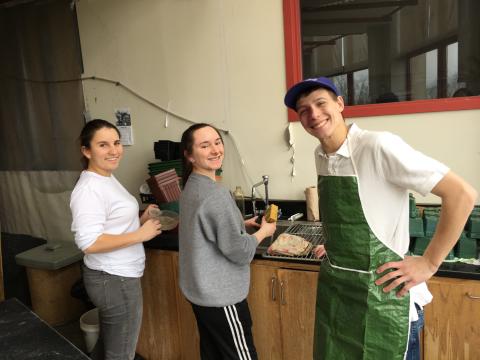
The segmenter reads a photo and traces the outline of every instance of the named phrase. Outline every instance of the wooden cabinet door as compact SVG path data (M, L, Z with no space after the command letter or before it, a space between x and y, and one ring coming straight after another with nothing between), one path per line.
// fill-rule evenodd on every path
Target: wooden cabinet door
M434 277L428 283L429 288L433 295L433 301L425 307L424 352L424 360L468 360L480 359L480 281Z
M200 360L200 344L198 330L195 316L192 309L191 305L183 295L179 287L178 278L178 253L174 253L176 290L178 311L178 320L180 335L180 343L182 351L182 360Z
M142 279L143 301L143 314L141 330L137 347L137 351L140 355L149 360L172 360L181 359L181 353L180 349L178 319L177 315L176 288L173 252L155 250L146 252L146 268Z
M253 264L251 265L251 282L248 300L250 310L253 322L253 331L254 341L259 359L264 360L282 360L282 346L280 320L279 305L278 280L277 271L275 267Z
M315 314L316 295L318 276L318 272L278 269L280 294L280 309L282 329L283 359L297 359L308 360L313 358L313 341Z

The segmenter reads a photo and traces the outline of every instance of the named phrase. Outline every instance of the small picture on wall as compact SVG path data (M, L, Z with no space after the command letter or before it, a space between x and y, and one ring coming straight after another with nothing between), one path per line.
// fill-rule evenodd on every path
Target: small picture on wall
M126 108L121 109L116 109L115 112L116 121L116 125L119 130L121 134L121 141L122 145L133 145L133 139L132 122L131 118L130 109Z
M131 126L131 119L130 110L128 109L117 109L115 112L116 120L117 118L116 126Z

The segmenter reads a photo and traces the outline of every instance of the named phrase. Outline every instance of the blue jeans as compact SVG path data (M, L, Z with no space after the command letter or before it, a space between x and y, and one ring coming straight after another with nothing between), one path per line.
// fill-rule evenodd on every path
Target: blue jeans
M92 303L99 309L100 327L100 338L90 356L94 359L117 360L132 360L135 356L135 351L141 325L143 306L143 302L140 278L123 277L114 275L101 271L93 270L83 266L83 276L85 287Z
M408 349L406 357L406 360L421 360L420 345L420 333L424 325L424 312L416 303L415 305L417 310L418 316L418 320L411 322L410 327L410 333L409 340Z

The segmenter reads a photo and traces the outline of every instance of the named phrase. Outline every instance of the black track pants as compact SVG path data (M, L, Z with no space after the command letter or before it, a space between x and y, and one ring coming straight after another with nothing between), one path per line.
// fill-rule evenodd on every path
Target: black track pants
M246 299L236 304L223 307L205 307L191 304L196 318L200 337L201 360L257 360L257 355L253 341L252 330L252 321Z

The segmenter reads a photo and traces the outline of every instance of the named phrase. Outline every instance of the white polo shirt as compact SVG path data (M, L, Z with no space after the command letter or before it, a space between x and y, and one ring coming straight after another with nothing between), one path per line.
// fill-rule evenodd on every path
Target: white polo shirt
M409 231L409 190L413 190L423 195L427 195L449 170L445 165L415 150L403 141L399 136L386 132L378 132L362 130L356 124L352 124L349 129L347 138L335 154L325 154L320 144L315 151L315 158L317 174L324 176L358 176L359 196L365 217L372 231L378 239L390 249L402 257L408 250L410 240ZM418 319L414 306L414 302L422 306L430 302L432 297L425 283L416 286L410 290L411 300L410 319L413 321Z

